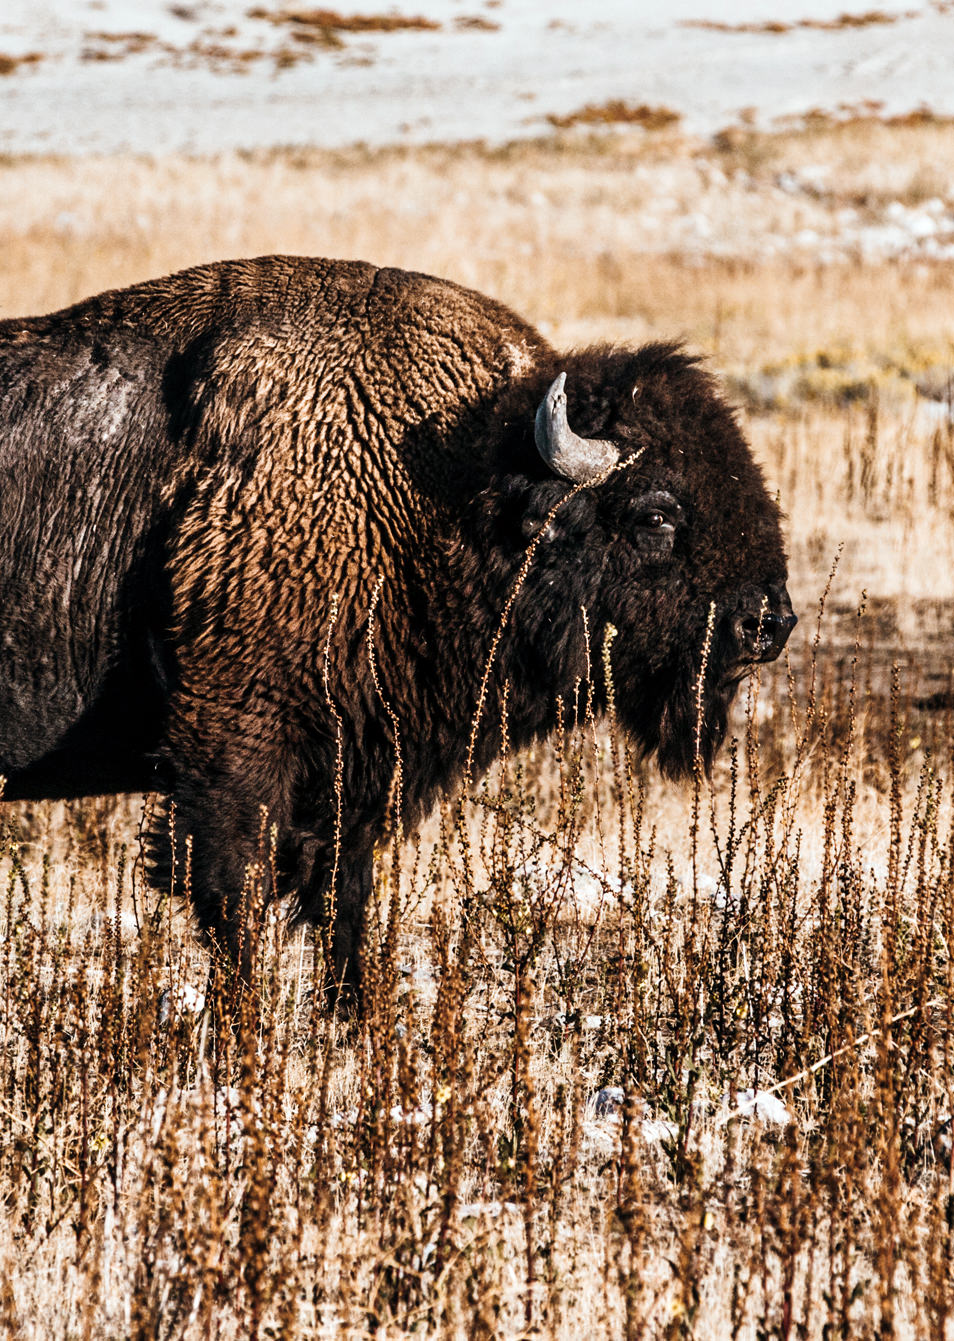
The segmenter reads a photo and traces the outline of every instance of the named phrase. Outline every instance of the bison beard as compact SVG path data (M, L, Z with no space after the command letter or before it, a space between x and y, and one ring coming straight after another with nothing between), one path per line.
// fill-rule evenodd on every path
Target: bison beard
M205 935L249 971L249 889L290 896L297 917L321 923L334 905L332 978L358 993L360 928L371 889L373 845L384 833L398 741L403 755L403 817L411 825L472 766L483 770L499 751L501 695L507 685L509 734L516 747L547 734L587 668L583 612L596 646L611 623L619 720L670 777L714 758L739 677L779 653L793 624L778 513L734 419L708 375L674 345L557 354L532 327L494 301L441 280L353 263L275 257L212 265L93 299L50 317L0 322L0 591L0 767L9 800L132 790L163 791L169 803L149 834L152 879L189 895ZM472 761L467 747L486 666L491 665Z

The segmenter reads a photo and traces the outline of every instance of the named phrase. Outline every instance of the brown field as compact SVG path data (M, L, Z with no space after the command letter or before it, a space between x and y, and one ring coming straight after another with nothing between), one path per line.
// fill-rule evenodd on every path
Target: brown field
M139 801L7 808L0 867L0 1330L14 1337L521 1336L954 1338L954 694L952 688L954 437L942 399L954 362L954 272L951 261L864 259L847 251L825 265L796 236L836 237L847 201L863 220L893 200L909 206L945 193L954 177L951 129L931 121L890 126L866 118L768 137L742 128L706 146L667 130L486 149L250 155L219 160L0 162L0 315L52 309L96 290L219 256L284 251L353 256L435 272L496 294L533 319L558 343L682 336L724 373L789 523L793 598L802 618L787 659L748 684L714 780L676 791L633 759L610 725L568 724L565 738L511 761L382 856L366 957L373 1004L360 1025L327 1018L313 989L322 948L266 917L259 991L231 1031L202 1007L209 964L177 899L145 888L138 863ZM691 249L666 245L677 220L704 212L709 236ZM824 191L785 193L777 178L827 164ZM739 1091L775 1089L775 1105L753 1115Z

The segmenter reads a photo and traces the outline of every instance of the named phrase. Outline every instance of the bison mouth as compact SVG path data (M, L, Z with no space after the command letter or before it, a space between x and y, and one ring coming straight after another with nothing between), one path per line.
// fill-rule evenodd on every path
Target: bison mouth
M717 621L711 640L703 680L703 638L696 639L683 655L641 682L628 705L627 722L646 756L655 755L662 774L675 779L691 776L699 765L707 775L727 732L729 711L741 682L763 664L778 658L797 620L783 584L764 591L749 590Z
M745 662L727 670L723 674L719 683L721 687L728 688L735 690L742 682L753 674L760 662Z

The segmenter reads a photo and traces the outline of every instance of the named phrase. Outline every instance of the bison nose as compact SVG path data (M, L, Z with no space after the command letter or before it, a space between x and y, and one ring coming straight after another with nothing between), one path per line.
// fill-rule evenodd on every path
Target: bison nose
M738 612L732 620L732 628L739 654L743 659L754 662L766 662L776 659L783 649L792 630L797 622L797 616L793 612L787 590L783 587L772 591L773 601L764 600L760 607L755 609L749 607Z

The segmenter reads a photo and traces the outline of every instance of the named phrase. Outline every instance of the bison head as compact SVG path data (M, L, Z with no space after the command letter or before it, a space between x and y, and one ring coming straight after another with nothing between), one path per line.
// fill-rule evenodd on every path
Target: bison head
M520 480L520 521L524 542L535 538L536 551L520 605L527 633L535 640L539 671L557 693L566 693L572 677L586 673L586 655L598 662L603 629L615 626L612 661L617 714L622 724L670 777L690 773L697 755L707 769L726 731L728 710L740 680L758 664L778 657L796 621L786 588L786 561L778 506L769 493L732 412L698 362L673 345L655 345L639 351L591 350L569 357L539 403L535 418L536 476ZM580 607L586 608L591 648L581 636Z

